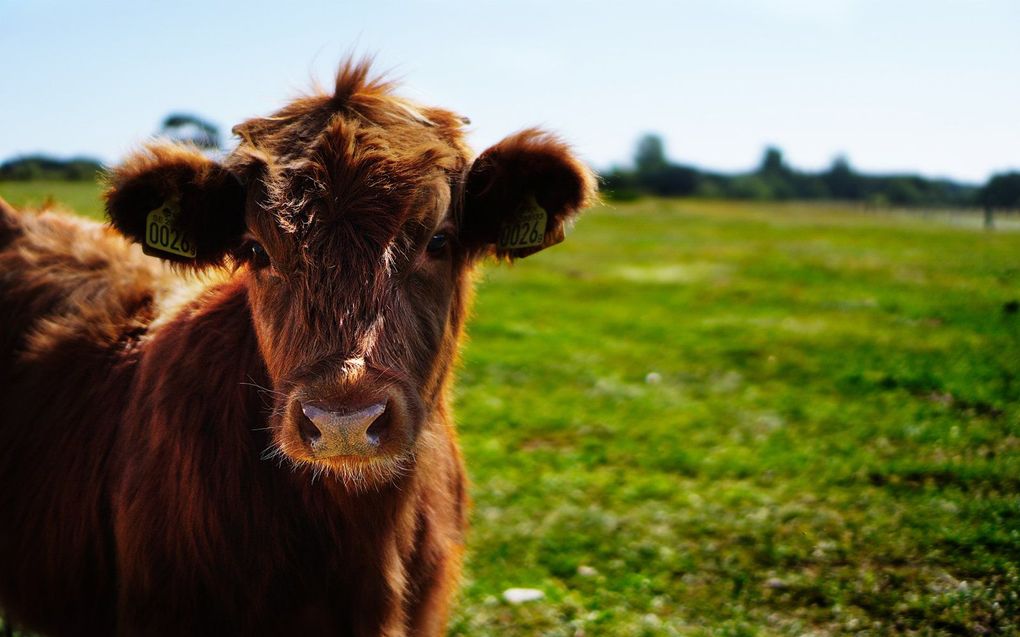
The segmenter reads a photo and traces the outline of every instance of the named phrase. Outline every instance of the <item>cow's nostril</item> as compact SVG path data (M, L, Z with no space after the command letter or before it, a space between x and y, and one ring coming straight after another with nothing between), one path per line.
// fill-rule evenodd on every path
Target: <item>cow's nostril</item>
M385 433L388 428L390 420L390 414L383 411L374 421L366 431L366 435L373 444L378 444L383 440Z
M298 427L300 436L305 443L310 445L318 441L322 437L322 433L310 419L306 416L299 419Z

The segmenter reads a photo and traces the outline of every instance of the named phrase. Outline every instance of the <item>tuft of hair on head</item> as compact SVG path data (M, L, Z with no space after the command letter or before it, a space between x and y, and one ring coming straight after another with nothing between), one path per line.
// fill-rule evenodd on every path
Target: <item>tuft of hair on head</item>
M396 85L382 75L372 75L373 56L367 55L360 58L348 58L341 63L336 74L334 89L331 100L337 106L346 106L355 96L366 95L380 95L390 93Z
M353 121L352 125L383 128L411 123L435 128L439 134L457 146L460 142L462 122L453 114L440 109L428 108L395 94L397 82L372 71L373 60L370 55L360 58L350 57L341 63L336 74L332 91L318 85L311 93L297 97L269 116L252 118L234 127L231 131L241 138L241 145L257 147L277 157L295 157L303 154L310 140L321 134L339 117Z

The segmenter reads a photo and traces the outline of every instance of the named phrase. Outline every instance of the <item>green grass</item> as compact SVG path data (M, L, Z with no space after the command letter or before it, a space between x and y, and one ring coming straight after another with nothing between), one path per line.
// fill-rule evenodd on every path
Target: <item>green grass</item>
M980 231L916 217L868 213L842 207L647 200L592 211L563 245L510 266L485 267L456 394L461 437L473 483L474 510L464 587L450 628L453 635L588 635L1017 634L1020 605L1020 316L1009 303L1020 298L1020 233ZM541 588L546 598L515 607L502 602L501 592L511 586ZM32 195L0 183L0 195L19 203ZM68 201L95 196L86 186Z
M102 219L104 215L103 207L100 198L101 188L98 183L86 182L52 181L0 181L0 196L18 207L38 208L53 204L95 219Z

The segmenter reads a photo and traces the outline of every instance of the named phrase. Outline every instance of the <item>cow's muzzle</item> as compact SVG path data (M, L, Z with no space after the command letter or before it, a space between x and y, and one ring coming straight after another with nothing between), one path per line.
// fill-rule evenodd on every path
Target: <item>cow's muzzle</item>
M343 456L373 456L379 451L389 435L393 419L392 410L388 410L388 401L382 401L364 405L335 405L302 401L300 405L303 417L299 417L298 427L302 439L314 457L321 459Z

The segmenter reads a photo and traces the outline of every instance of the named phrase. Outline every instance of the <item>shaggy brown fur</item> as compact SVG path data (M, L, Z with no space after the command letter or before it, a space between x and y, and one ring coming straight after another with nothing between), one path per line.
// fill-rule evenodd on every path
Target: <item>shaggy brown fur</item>
M361 63L343 66L333 91L300 98L272 115L238 125L241 144L221 165L188 148L154 145L127 159L110 177L107 204L112 226L132 241L145 242L146 214L171 199L181 208L177 223L197 244L196 258L167 255L176 266L170 271L107 228L55 214L21 215L0 202L0 583L2 612L25 627L55 635L175 635L224 634L437 635L443 631L459 572L466 517L465 479L449 407L451 372L470 298L472 267L482 255L519 257L561 240L563 224L594 196L593 177L556 138L532 129L508 138L471 162L458 115L398 98ZM312 452L302 404L342 409L375 401L385 404L378 450L370 453L323 457ZM542 246L497 250L496 233L532 198L546 210L549 220Z

